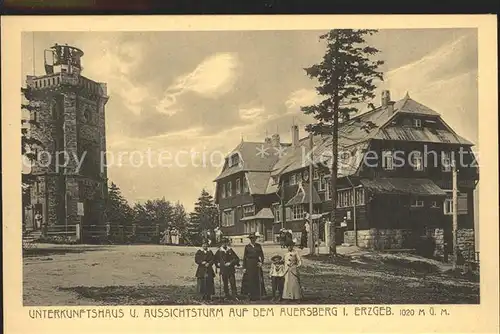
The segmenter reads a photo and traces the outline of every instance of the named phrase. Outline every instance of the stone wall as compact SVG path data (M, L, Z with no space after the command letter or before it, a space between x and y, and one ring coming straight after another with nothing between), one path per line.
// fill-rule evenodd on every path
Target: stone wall
M62 201L61 194L65 195L64 194L64 189L61 184L60 176L46 176L47 188L47 225L50 226L60 224L64 224L64 213L59 212L61 207L64 203L60 202Z
M474 254L471 252L475 251L475 239L474 230L472 229L459 229L457 235L457 240L458 248L462 254L465 260L473 260L473 258Z
M419 250L421 247L425 247L425 253L436 258L443 259L445 256L445 243L444 230L440 228L427 229L427 239L425 236L415 235L412 230L394 229L380 229L358 230L358 247L365 248L380 250L387 249L415 249ZM459 229L457 235L457 244L462 256L466 260L474 256L472 252L475 248L474 229ZM346 231L344 234L344 242L351 245L355 244L355 236L354 231ZM423 240L429 243L422 244ZM449 254L450 261L452 254Z
M444 229L440 228L438 228L428 229L430 237L434 240L435 246L433 255L437 258L443 258L445 254L445 246Z
M397 229L377 229L373 228L368 230L358 230L358 246L362 248L367 248L380 250L385 249L401 249L410 248L412 235L411 230ZM355 236L354 231L346 231L344 234L344 242L353 245L355 244Z

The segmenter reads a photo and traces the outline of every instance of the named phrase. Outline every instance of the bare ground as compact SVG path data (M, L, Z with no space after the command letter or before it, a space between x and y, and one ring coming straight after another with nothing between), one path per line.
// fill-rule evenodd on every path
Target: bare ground
M24 254L23 286L24 304L28 306L99 305L153 305L200 304L195 292L196 281L194 277L195 270L194 255L196 248L179 246L148 245L98 246L76 245L71 246L42 244ZM466 278L444 272L448 268L435 261L402 255L390 255L339 248L340 257L333 260L326 256L311 258L304 256L300 274L305 298L301 303L316 304L456 304L460 303L479 304L479 282L477 277ZM266 245L264 251L267 258L284 252L278 246ZM264 265L267 295L270 296L271 288L268 276L269 264ZM242 272L238 271L236 276L238 289L241 285ZM221 301L216 295L212 303L237 303L233 301ZM235 250L242 257L243 247L238 245ZM218 296L220 289L219 282L216 278L216 291ZM270 303L269 297L255 303Z

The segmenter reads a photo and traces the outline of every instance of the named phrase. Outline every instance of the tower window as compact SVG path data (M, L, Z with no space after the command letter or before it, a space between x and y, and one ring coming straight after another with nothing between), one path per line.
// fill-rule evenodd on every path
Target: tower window
M89 109L87 108L86 108L83 113L82 122L85 123L90 123L91 121L91 113Z

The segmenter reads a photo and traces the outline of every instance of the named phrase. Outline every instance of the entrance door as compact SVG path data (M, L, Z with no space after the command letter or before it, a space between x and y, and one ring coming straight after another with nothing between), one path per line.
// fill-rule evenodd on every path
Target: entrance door
M33 217L33 225L32 225L34 230L38 231L42 229L43 221L43 210L41 202L40 203L34 204Z
M324 220L320 220L316 226L318 226L319 230L319 240L323 242L325 242L326 241L325 236L325 222Z

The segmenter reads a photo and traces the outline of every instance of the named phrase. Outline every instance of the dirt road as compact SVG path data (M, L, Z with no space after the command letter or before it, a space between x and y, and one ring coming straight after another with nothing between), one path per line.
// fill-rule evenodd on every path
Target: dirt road
M24 301L25 306L88 305L165 305L199 303L195 291L195 270L194 255L196 248L190 247L153 245L109 246L67 246L39 245L37 251L25 254L23 267ZM343 257L332 263L327 260L315 261L305 258L300 272L306 303L317 304L368 304L475 303L479 303L479 283L442 274L432 267L408 265L367 257ZM267 258L284 252L279 246L265 245L264 251ZM264 265L268 295L270 295L270 281L267 276L269 264ZM235 250L242 257L243 246L235 246ZM241 285L241 270L237 274L238 289ZM216 278L216 289L219 294L219 282ZM267 299L261 303L270 303Z

